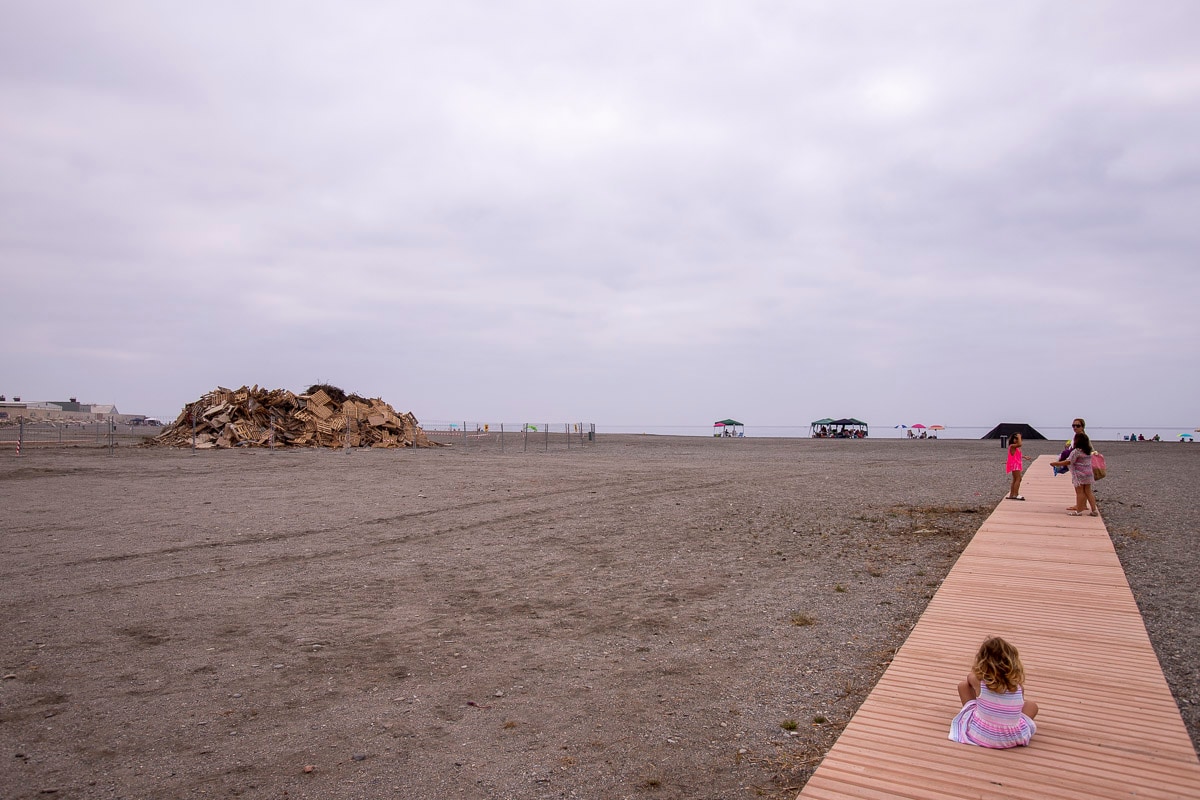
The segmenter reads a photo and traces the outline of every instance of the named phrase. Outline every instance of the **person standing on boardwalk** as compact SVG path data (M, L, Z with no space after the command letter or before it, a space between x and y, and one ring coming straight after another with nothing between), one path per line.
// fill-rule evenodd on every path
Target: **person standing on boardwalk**
M1006 499L1025 501L1025 499L1019 492L1023 474L1023 467L1024 457L1021 449L1023 441L1021 433L1017 432L1012 435L1009 442L1006 470L1011 475L1011 487Z
M1039 711L1036 702L1025 700L1023 695L1024 671L1017 649L1002 638L988 637L977 652L971 671L958 685L958 694L963 706L953 720L948 738L956 742L998 749L1028 745L1036 730L1034 719Z
M1084 432L1086 426L1084 418L1074 418L1072 425L1073 433ZM1073 447L1073 440L1067 440L1064 450L1060 454L1059 460L1062 461L1067 459ZM1052 466L1054 474L1057 475L1067 472L1067 467L1062 467Z
M1065 466L1069 468L1076 494L1076 504L1066 510L1073 516L1080 516L1086 510L1090 516L1099 516L1093 488L1094 478L1092 463L1093 450L1088 436L1077 426L1073 442L1073 446L1067 458L1054 462L1052 466Z

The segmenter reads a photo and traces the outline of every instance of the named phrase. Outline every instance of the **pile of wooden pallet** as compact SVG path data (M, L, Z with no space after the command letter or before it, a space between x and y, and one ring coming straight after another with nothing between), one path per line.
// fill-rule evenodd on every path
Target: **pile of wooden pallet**
M257 386L235 390L220 387L185 407L175 422L151 441L158 445L205 448L250 447L427 447L440 445L429 440L411 413L399 414L381 399L366 399L353 395L346 396L331 386L333 396L323 388L298 395L283 389L263 390Z

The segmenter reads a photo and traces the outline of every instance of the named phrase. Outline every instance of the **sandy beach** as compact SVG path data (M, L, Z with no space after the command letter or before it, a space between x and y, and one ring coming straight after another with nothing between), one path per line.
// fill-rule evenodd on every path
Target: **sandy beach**
M5 553L0 584L0 741L0 796L7 798L689 798L792 798L870 689L969 539L1008 489L998 441L725 439L620 435L583 445L500 449L493 439L428 450L184 451L140 448L44 450L0 457L0 527ZM1188 501L1200 478L1200 446L1172 443L1102 443L1111 472L1097 490L1103 515L1194 743L1200 742L1200 622L1194 613L1200 566ZM1057 452L1061 442L1026 442L1027 455Z

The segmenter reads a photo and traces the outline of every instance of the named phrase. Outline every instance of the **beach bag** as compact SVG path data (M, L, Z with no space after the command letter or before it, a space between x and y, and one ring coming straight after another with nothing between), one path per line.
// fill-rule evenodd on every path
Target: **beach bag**
M1092 462L1093 476L1094 480L1100 480L1106 477L1106 462L1104 456L1098 452L1092 454Z

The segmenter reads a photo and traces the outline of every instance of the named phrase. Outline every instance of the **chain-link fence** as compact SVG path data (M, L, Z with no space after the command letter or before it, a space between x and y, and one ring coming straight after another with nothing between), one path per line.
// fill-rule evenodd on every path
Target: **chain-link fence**
M506 453L539 452L576 449L595 445L597 437L595 423L460 423L438 422L420 426L431 441L465 449ZM113 448L139 445L162 432L163 427L118 423L111 419L87 422L72 422L14 419L0 422L0 452L19 453L23 450L68 447Z
M520 423L448 422L436 421L432 423L422 423L422 429L431 441L469 449L503 452L526 452L576 449L595 445L597 438L595 423Z
M137 445L161 432L162 427L118 423L111 419L89 422L33 420L18 419L3 420L0 424L0 451L9 452L28 449L68 447L125 447Z

